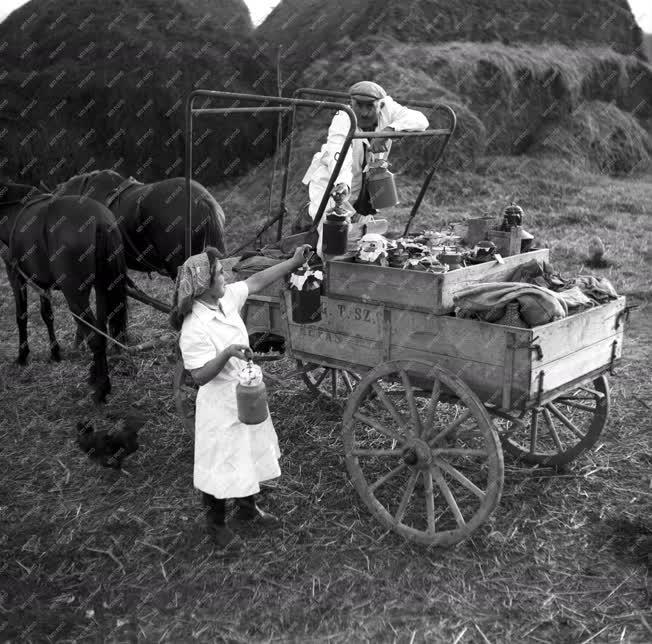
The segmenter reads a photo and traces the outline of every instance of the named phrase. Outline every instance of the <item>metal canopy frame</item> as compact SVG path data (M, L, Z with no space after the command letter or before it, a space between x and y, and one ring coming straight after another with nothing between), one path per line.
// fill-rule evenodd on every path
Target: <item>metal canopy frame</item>
M425 137L445 137L443 142L428 172L411 212L404 234L405 236L429 186L439 162L456 126L456 115L448 105L423 101L408 101L406 105L444 111L448 115L449 128L427 130L420 132L357 132L357 119L351 107L338 99L348 100L348 93L312 88L298 88L290 98L200 89L194 90L187 96L185 108L185 173L186 189L185 238L185 259L191 255L192 205L191 184L193 157L192 153L193 121L194 116L240 113L256 114L261 113L279 113L284 117L289 115L289 131L286 137L279 214L256 235L255 240L278 219L277 241L281 239L284 215L287 211L286 201L297 107L311 107L319 109L342 110L349 116L350 126L311 228L316 229L324 213L330 194L353 139ZM230 107L216 108L195 108L194 103L198 97L236 101ZM305 96L325 97L320 100L301 98ZM250 106L240 107L242 101L254 103Z

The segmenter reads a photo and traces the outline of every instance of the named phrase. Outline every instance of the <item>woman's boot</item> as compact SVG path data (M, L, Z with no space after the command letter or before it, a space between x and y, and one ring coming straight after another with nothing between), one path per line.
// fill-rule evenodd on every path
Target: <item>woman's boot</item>
M277 517L263 510L257 505L255 495L252 495L235 499L238 508L235 514L236 520L246 522L256 521L264 524L270 527L276 526L280 523Z
M204 504L207 508L206 516L209 529L215 541L220 548L225 548L233 539L235 535L226 524L225 518L226 510L226 500L216 498L206 493L202 493L203 500Z

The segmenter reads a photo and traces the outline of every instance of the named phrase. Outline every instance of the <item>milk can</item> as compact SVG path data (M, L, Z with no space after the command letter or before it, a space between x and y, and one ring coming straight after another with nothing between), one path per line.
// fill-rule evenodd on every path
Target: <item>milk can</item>
M348 217L333 211L326 216L323 229L322 252L327 255L342 255L346 253L348 242L348 232L349 226L348 221Z
M327 214L323 225L322 244L322 252L326 255L342 255L346 253L348 244L349 219L343 204L344 194L340 193L334 193L333 197L335 204L334 208Z
M239 383L236 386L236 394L238 414L238 418L243 424L252 425L256 425L261 423L267 419L268 415L268 411L266 389L261 368L249 360L246 365L238 374Z
M304 265L290 275L289 286L291 295L292 321L298 324L306 324L321 321L321 286L323 278L323 272L319 270L313 270Z
M367 185L372 206L376 209L380 209L393 207L397 205L399 201L393 174L388 169L389 163L383 159L375 159L370 163L367 175Z

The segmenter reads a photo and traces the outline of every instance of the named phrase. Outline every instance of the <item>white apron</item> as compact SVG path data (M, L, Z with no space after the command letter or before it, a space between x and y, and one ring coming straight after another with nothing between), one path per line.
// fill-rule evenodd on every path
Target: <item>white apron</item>
M199 388L196 402L194 480L195 487L217 498L237 498L251 495L260 491L259 483L280 476L278 440L270 416L260 425L245 425L238 420L236 394L237 374L245 362L232 357L214 379ZM190 369L200 368L230 344L248 344L248 335L239 311L249 293L244 281L227 285L225 295L220 301L224 310L224 315L207 307L200 302L195 302L192 313L187 316L182 329L180 342L185 368Z

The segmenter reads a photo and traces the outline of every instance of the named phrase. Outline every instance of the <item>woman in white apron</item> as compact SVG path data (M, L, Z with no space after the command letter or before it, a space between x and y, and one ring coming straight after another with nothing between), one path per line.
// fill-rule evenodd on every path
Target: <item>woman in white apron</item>
M255 293L302 265L312 255L308 245L297 248L292 258L253 275L246 280L226 285L217 249L208 248L202 253L189 257L178 272L174 297L174 308L170 316L171 326L181 331L179 343L185 367L200 387L196 398L194 486L202 491L209 526L220 546L227 546L234 534L225 523L226 499L235 498L239 506L236 515L239 520L258 520L268 525L277 523L277 519L259 508L254 495L260 491L259 482L280 477L278 440L270 417L258 425L245 425L238 420L236 396L237 375L252 352L248 345L248 334L240 312L249 294Z

